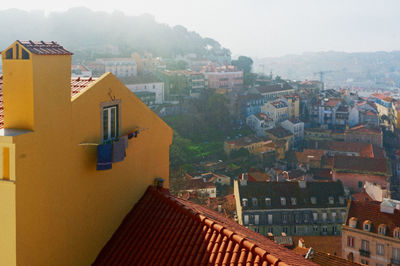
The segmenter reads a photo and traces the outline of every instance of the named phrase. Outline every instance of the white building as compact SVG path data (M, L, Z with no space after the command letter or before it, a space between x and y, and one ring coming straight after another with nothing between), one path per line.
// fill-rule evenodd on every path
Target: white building
M274 121L267 115L263 113L256 113L258 114L253 114L247 117L246 119L246 123L249 127L250 129L256 133L256 135L260 137L265 135L265 130L273 128L275 125Z
M104 58L102 59L98 59L97 58L96 63L102 64L104 67L104 72L110 72L116 76L118 77L122 77L137 76L137 65L136 61L132 58Z
M289 110L288 106L286 102L280 99L279 99L272 102L268 102L264 104L261 108L262 112L266 114L270 117L276 122L280 122L285 120L289 118Z
M78 64L76 65L71 65L71 77L74 78L80 77L85 78L93 77L92 76L92 71L86 66L82 64Z
M286 120L281 123L281 126L292 133L293 135L294 142L293 143L294 147L297 147L303 141L304 137L304 122L296 118L291 118L293 119Z
M154 83L132 84L125 85L133 92L144 92L142 91L148 92L152 92L156 94L155 104L163 104L164 102L164 83L162 82L156 82Z

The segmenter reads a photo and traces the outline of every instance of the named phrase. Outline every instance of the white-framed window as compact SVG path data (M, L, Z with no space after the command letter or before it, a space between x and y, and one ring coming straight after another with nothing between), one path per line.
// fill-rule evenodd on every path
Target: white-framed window
M386 235L386 225L382 224L378 227L378 233L382 235Z
M271 206L271 198L267 197L266 199L265 197L265 202L266 206Z
M287 223L288 221L288 215L286 214L282 214L282 219L283 223Z
M258 206L258 202L257 198L252 198L252 203L253 207L257 207Z
M311 199L310 199L312 204L316 204L317 202L317 201L316 197L311 197Z
M364 251L369 251L369 241L365 240L362 240L361 243L361 249Z
M336 221L336 212L332 212L331 215L332 217L332 221Z
M379 255L384 256L385 252L384 251L384 247L386 247L382 244L377 243L376 246L376 254Z
M254 218L254 224L257 225L259 224L259 215L255 215Z
M335 197L331 196L329 198L329 204L334 204L334 198Z
M103 141L111 140L117 138L119 135L119 106L117 105L112 105L110 106L106 106L102 108L102 112L103 132Z
M272 224L273 222L273 215L272 214L268 214L268 224Z
M291 197L291 205L296 205L297 202L295 197Z
M327 213L322 213L322 220L325 221L327 220Z
M249 216L248 215L244 215L244 224L247 225L249 224Z
M243 207L247 207L248 203L248 199L247 198L243 198L242 201L242 203Z
M340 204L344 204L344 197L343 196L339 196L339 200Z
M350 236L348 236L347 239L347 246L350 247L354 247L354 237Z
M392 259L399 260L400 260L400 248L398 248L392 247Z
M281 197L280 199L281 203L282 206L286 205L286 198L285 197Z
M318 220L318 213L313 213L313 220L316 221Z
M400 238L400 228L398 227L396 227L393 232L393 237L398 238Z
M370 223L366 222L365 222L363 226L364 231L370 231L370 225L371 227Z

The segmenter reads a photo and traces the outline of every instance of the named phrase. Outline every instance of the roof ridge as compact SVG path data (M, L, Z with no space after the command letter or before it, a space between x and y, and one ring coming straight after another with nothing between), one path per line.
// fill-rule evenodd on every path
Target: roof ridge
M181 203L173 196L168 192L164 191L164 193L156 189L152 186L149 187L150 192L156 195L168 203L173 203L178 206L179 206L178 210L183 212L189 215L193 218L199 218L200 222L204 224L210 228L215 230L238 243L241 246L243 246L250 250L248 251L254 252L262 258L267 260L273 265L282 265L280 266L288 265L280 260L280 259L271 254L267 251L255 244L247 237L232 231L227 228L219 223L218 221L197 212ZM189 200L181 199L180 200L187 201ZM167 201L168 198L171 201Z

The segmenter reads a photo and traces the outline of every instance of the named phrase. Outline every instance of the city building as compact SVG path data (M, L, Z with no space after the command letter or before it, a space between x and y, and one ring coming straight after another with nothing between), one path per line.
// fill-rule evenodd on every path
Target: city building
M254 114L261 113L262 109L262 107L265 103L265 98L261 95L257 93L249 93L247 94L239 97L240 104L241 108L241 113L243 118L247 118L249 116Z
M179 100L181 96L187 96L198 97L207 87L207 78L203 73L194 71L186 70L178 70L174 71L168 70L157 71L158 78L164 83L165 89L165 99L169 101L175 100Z
M332 174L333 180L341 180L346 189L353 193L354 192L359 192L363 191L365 182L367 181L379 185L383 188L389 188L389 179L391 175L391 169L388 165L387 159L383 158L369 158L365 157L351 156L335 155L333 159L333 163Z
M247 117L246 122L246 123L249 127L256 135L260 137L265 135L265 130L273 128L275 126L275 122L267 115L264 113L256 113Z
M285 96L293 95L295 92L294 88L289 85L288 83L284 82L282 83L267 85L265 85L256 87L256 88L263 97L268 101L270 101L280 97Z
M267 102L262 106L261 111L266 114L273 119L274 122L281 122L289 118L289 109L288 104L284 101L280 99L271 102Z
M164 186L169 187L169 147L172 142L172 129L144 104L110 72L96 79L71 78L71 53L55 42L16 41L3 51L3 75L1 113L0 147L2 158L0 162L0 265L90 265L131 208L133 203L137 202L156 177L165 179ZM112 139L117 146L113 158L111 153ZM128 135L133 137L125 143Z
M91 65L96 71L100 75L107 72L110 72L119 78L124 77L137 76L137 66L136 61L132 58L103 58L101 59L96 59L95 63L90 63Z
M304 138L304 122L297 118L293 118L286 120L281 123L281 126L293 134L293 145L294 147L298 147L302 145Z
M77 64L71 66L71 77L75 78L79 77L86 78L92 77L93 75L92 71L86 66L83 64Z
M346 129L344 133L345 142L353 142L369 144L377 145L377 146L382 148L383 146L383 135L382 130L378 127L362 124L364 125L360 125L350 128Z
M141 99L146 105L150 107L154 106L154 105L156 101L156 94L154 92L144 91L138 91L134 93L137 97Z
M247 136L239 139L226 141L224 143L224 149L225 153L229 155L232 151L236 151L242 149L242 148L247 150L251 154L260 154L266 151L267 147L267 144L272 142L271 139L264 137Z
M296 235L340 235L340 227L344 220L347 204L342 184L338 182L327 181L315 182L298 181L294 182L249 182L244 185L240 185L236 179L234 182L234 191L236 202L236 208L239 224L243 225L263 235L270 233L274 235L280 235L284 233L289 236Z
M226 65L218 67L212 64L202 69L202 71L208 82L208 88L212 89L216 89L218 91L222 92L237 91L243 88L243 71L237 70L234 66L230 65Z
M346 220L342 227L342 257L352 261L367 265L381 266L390 265L400 265L400 202L387 199L382 202L372 201L351 201L347 211L348 212Z
M299 118L300 114L300 98L295 94L291 94L293 95L286 95L279 98L283 100L287 103L288 107L288 112L289 118Z
M162 82L153 82L153 83L133 84L129 84L125 85L134 93L139 92L146 92L155 93L155 104L163 104L164 102L164 83Z
M164 189L151 187L144 194L141 200L137 202L96 258L93 265L175 265L179 264L190 265L222 265L226 264L237 265L243 264L256 265L270 265L283 266L287 265L300 266L315 266L316 264L305 259L300 255L240 225L223 215L204 206L199 205L189 201L172 196Z

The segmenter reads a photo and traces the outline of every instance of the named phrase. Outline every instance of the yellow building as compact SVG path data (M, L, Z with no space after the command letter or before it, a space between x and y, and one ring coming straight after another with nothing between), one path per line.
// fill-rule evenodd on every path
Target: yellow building
M294 95L285 95L284 98L287 101L288 107L289 118L298 118L300 114L299 112L300 104L299 98L297 95L293 94Z
M266 152L268 143L271 143L271 140L264 137L263 138L259 138L254 136L248 136L235 140L225 141L224 144L224 150L227 155L230 155L231 152L243 148L249 151L250 154L260 154Z
M169 149L172 139L172 130L113 75L108 72L97 79L76 79L71 81L71 53L55 42L16 42L2 52L3 72L4 125L0 132L0 217L0 265L88 265L92 263L101 249L119 225L132 206L142 195L156 177L164 178L168 188L169 162ZM141 131L138 136L129 140L124 161L112 164L112 169L105 171L96 171L97 145L111 138L125 135L138 127Z

